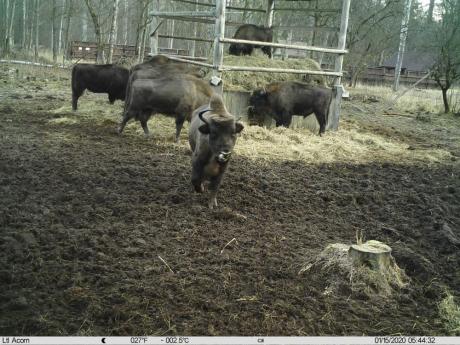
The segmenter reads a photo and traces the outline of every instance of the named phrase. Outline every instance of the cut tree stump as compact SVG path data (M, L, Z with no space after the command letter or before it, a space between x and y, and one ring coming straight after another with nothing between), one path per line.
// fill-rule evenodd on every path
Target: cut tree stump
M374 240L370 240L363 244L351 245L349 249L349 255L355 267L361 265L366 266L376 271L385 272L389 270L392 264L391 249L389 246L381 242Z

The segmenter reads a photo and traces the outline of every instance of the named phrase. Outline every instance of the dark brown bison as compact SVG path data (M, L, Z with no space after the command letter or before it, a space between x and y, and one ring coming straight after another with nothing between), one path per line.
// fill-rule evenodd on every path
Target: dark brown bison
M78 64L73 67L71 84L72 88L72 106L73 110L77 110L77 105L79 97L82 95L85 89L95 93L108 93L109 101L112 104L116 99L125 100L125 94L129 76L129 70L119 66L109 64L107 65L83 64Z
M319 134L321 135L325 130L329 108L332 96L332 91L327 88L302 83L294 81L289 81L285 82L275 82L268 85L263 89L254 91L251 96L249 102L249 115L254 115L259 116L267 114L273 117L276 122L276 126L282 126L289 127L293 115L302 115L305 117L314 113L320 126Z
M201 69L189 64L174 61L163 55L156 55L145 62L132 67L130 73L126 89L126 98L129 99L132 89L133 82L138 79L156 79L182 75L184 74L194 76L201 79L205 74ZM125 113L127 104L125 102Z
M204 192L203 182L209 179L210 183L209 187L211 194L208 206L212 209L217 204L216 196L226 169L236 141L236 134L241 132L244 127L241 123L236 121L235 117L227 111L220 95L215 94L210 98L210 103L196 109L193 113L189 133L189 141L192 151L192 183L196 191L200 193Z
M131 68L130 73L132 73L141 70L150 71L154 71L158 74L165 75L172 73L176 73L187 74L200 78L205 75L204 71L200 68L196 66L190 64L172 60L168 57L163 55L155 55L148 60L140 64L135 65Z
M233 38L238 39L257 41L268 42L272 42L273 38L273 33L272 28L266 28L262 26L258 26L251 24L244 24L238 28ZM238 56L243 55L251 55L255 47L256 48L261 48L261 50L271 58L272 54L270 46L255 46L250 44L246 44L232 43L229 48L229 54Z
M162 77L155 79L137 79L132 83L130 92L125 104L124 114L118 130L121 134L127 122L133 118L140 121L145 134L149 136L149 131L147 122L152 114L159 113L176 117L176 140L177 142L185 119L190 119L193 110L204 104L208 103L213 91L210 85L205 81L195 77L187 75L172 75L167 77Z

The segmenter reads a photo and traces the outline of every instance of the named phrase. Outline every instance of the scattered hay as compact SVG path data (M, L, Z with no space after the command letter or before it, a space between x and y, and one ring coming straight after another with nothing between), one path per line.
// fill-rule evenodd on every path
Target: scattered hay
M431 164L450 160L452 155L449 151L443 148L420 147L413 150L408 150L406 142L390 139L383 134L365 132L348 124L343 123L340 132L330 131L321 137L315 132L302 128L297 129L280 127L269 129L257 126L246 126L236 146L236 152L249 158L261 158L269 160L300 160L310 163L327 162L325 163L344 162L362 163L367 162L418 162L422 161Z
M454 296L447 292L447 296L440 302L438 306L439 314L445 326L446 330L450 336L460 336L460 307L455 303Z
M388 251L387 254L388 261L382 265L384 266L372 264L377 261L367 259L357 260L356 252L353 248L364 246L380 251L378 247L384 244L377 241L368 241L365 245L351 246L339 243L328 245L319 255L315 261L307 263L298 273L308 275L308 279L315 280L318 284L322 285L324 295L334 294L335 295L348 296L352 294L365 295L369 300L374 296L390 296L395 292L408 285L409 279L405 273L397 265L394 259Z
M327 84L323 76L282 73L271 73L240 71L224 71L222 75L225 90L244 91L252 91L272 82L279 81L284 81L295 80L324 85ZM307 58L303 59L288 59L284 60L274 59L270 60L265 56L240 56L226 55L224 58L224 65L236 66L234 65L270 68L280 68L310 70L318 71L322 69L316 61Z
M52 119L48 121L49 123L54 124L66 124L70 125L71 124L76 124L78 121L76 119L67 117L61 117L53 119Z

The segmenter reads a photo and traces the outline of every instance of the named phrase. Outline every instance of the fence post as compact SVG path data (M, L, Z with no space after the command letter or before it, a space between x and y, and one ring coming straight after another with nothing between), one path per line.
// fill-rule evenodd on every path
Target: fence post
M223 63L223 52L224 44L220 40L224 38L225 30L225 18L226 0L216 0L215 28L214 46L213 61L213 79L217 80L221 79L221 73L219 70ZM220 81L219 85L213 85L218 92L222 94L223 88L222 81Z
M333 85L333 98L331 101L330 109L328 119L327 129L337 130L338 128L340 113L341 101L343 90L341 83L341 77L335 77ZM346 37L348 24L350 4L350 0L342 0L342 5L341 20L339 36L338 43L338 49L344 50L346 45ZM342 72L343 60L343 54L336 55L334 72Z

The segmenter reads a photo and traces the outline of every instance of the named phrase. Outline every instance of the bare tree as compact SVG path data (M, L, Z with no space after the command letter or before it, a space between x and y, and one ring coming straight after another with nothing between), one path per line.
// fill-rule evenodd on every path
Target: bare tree
M442 13L442 19L435 31L435 36L433 41L436 42L437 47L435 48L438 53L437 59L432 69L433 78L435 79L442 92L445 113L451 112L447 93L454 83L460 80L460 16L457 14L460 13L460 0L444 0L440 5Z
M28 0L23 0L22 7L22 37L21 46L23 50L25 49L26 45L26 34L27 30L26 11L26 1Z
M71 21L73 9L73 0L66 0L67 4L67 8L66 21L64 39L63 56L63 60L66 57L68 48L69 40L69 34L71 26Z
M4 55L7 56L10 54L13 43L13 26L16 0L11 0L11 3L8 2L10 1L6 1L6 10L5 12L6 16L5 25L4 48Z
M58 50L60 54L62 51L62 43L63 29L63 25L65 10L65 0L59 0L61 3L61 8L59 29L58 42Z
M52 0L52 16L51 21L52 19L51 32L51 48L53 55L53 63L57 63L58 46L56 37L58 29L57 30L56 21L56 0Z
M35 0L35 14L34 12L35 18L35 36L34 55L35 61L38 61L38 57L39 39L39 20L40 4L40 0Z
M103 44L101 30L101 25L95 9L94 5L91 0L85 0L88 10L91 16L94 27L96 37L97 45L96 62L98 63L102 63L104 62L103 51Z
M401 26L400 39L399 48L398 52L396 65L395 70L395 77L393 89L395 91L397 91L399 87L399 83L402 64L403 59L404 55L406 41L409 23L410 15L410 11L412 0L406 0L404 8L404 12Z
M433 13L435 2L435 0L430 0L428 11L427 18L427 20L430 24L433 20Z
M119 0L113 0L112 19L112 20L109 37L109 48L108 59L108 63L112 63L113 53L113 47L115 42L116 44L116 36L117 18L118 14Z
M137 29L136 50L138 61L141 62L143 61L145 50L145 46L146 34L148 19L147 13L149 1L147 0L143 0L140 2L140 6L139 19Z
M124 0L124 27L123 42L126 46L128 44L128 40L129 24L129 13L128 0Z

